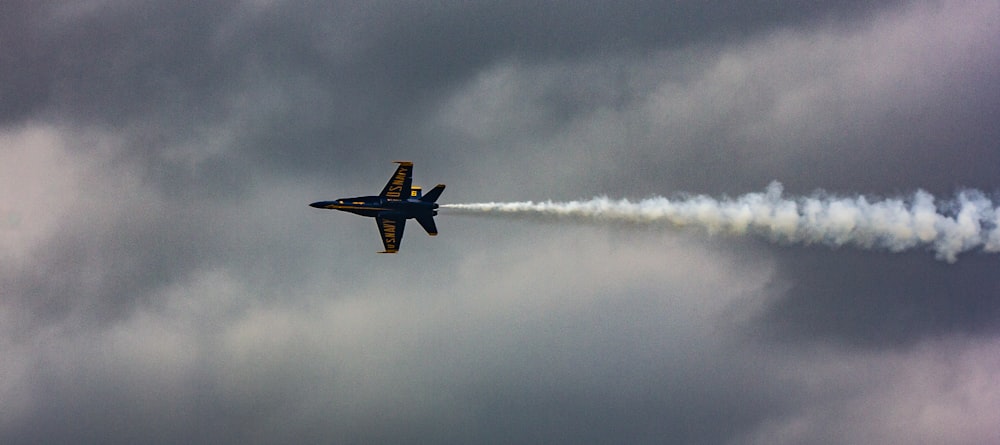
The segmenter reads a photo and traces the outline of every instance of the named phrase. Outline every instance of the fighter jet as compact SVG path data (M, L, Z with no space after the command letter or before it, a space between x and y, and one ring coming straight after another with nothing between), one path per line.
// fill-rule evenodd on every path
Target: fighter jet
M430 236L437 236L437 229L433 218L437 213L438 204L435 203L445 188L445 184L438 184L425 195L421 195L421 187L412 186L412 162L404 161L395 161L398 166L395 172L378 196L365 196L327 201L315 202L309 205L316 208L338 210L375 218L382 238L384 249L381 253L396 253L401 242L406 220L414 218Z

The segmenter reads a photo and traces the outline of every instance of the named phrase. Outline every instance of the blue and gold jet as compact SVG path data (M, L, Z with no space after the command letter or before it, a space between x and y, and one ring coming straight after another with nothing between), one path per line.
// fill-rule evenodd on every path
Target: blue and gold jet
M404 161L395 161L398 166L395 172L378 196L365 196L327 201L315 202L309 205L314 208L339 210L375 218L382 238L384 249L381 253L396 253L401 242L406 220L414 218L430 236L437 236L437 231L433 216L437 215L438 204L435 203L445 188L445 184L438 184L425 195L421 195L421 187L412 186L412 162Z

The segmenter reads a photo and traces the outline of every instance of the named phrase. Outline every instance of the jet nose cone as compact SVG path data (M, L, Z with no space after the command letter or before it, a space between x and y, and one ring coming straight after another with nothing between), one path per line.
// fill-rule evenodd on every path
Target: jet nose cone
M324 206L324 202L315 202L308 205L311 207L316 208L323 208Z

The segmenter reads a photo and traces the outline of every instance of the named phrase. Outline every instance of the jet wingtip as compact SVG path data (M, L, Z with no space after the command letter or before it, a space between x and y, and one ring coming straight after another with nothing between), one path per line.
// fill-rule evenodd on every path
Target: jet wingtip
M393 161L393 163L394 163L405 166L411 166L414 164L410 161Z

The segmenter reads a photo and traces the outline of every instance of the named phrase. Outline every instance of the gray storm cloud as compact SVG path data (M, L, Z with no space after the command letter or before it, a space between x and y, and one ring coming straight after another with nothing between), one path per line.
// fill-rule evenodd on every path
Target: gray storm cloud
M838 197L818 193L808 197L784 197L781 183L772 182L763 193L751 193L735 198L718 199L702 195L673 199L657 196L636 202L600 197L585 201L446 204L440 206L450 214L525 216L586 221L622 222L644 224L664 224L676 227L701 227L710 233L743 234L759 234L777 242L838 246L847 245L868 249L881 249L898 252L915 248L927 248L934 252L937 258L954 263L960 253L976 249L986 252L1000 252L1000 211L984 193L974 190L961 191L951 200L937 201L930 193L920 190L905 198L871 199L864 196Z

